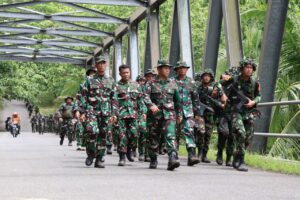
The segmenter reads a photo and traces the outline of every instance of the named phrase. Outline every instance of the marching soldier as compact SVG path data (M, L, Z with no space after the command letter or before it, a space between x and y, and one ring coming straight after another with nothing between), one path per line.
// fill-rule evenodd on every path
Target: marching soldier
M163 60L159 60L157 68L158 72L158 76L153 80L146 83L145 90L145 102L149 110L147 117L149 118L148 122L148 126L150 130L149 135L149 155L151 160L149 168L152 169L156 169L158 164L157 160L157 156L159 145L159 138L162 133L164 137L166 142L166 147L168 152L169 160L167 170L173 170L181 165L180 164L176 148L176 132L175 134L176 122L181 124L182 118L182 112L180 104L180 98L178 88L176 82L168 77L169 77L172 66L168 62Z
M188 153L188 161L187 165L192 166L200 162L196 156L194 130L194 124L195 126L194 117L198 121L200 120L200 116L199 112L200 106L199 101L199 97L197 93L197 89L194 81L186 75L188 70L190 67L184 62L179 61L174 69L176 72L175 80L177 84L179 90L180 98L180 103L181 109L183 113L183 119L182 123L178 124L177 129L177 144L179 148L179 142L181 134L183 134L185 138L185 142Z
M125 166L125 155L130 162L134 162L132 151L137 148L138 134L138 114L142 114L143 118L146 119L146 115L147 109L143 101L143 94L142 89L139 84L131 80L130 79L130 67L127 65L121 65L119 68L119 72L121 79L117 84L117 88L116 92L118 99L118 116L119 134L118 151L120 159L118 166Z
M92 165L94 158L96 158L95 165L96 168L104 168L104 158L106 151L107 139L109 124L116 122L117 118L116 116L117 112L117 99L115 95L116 84L113 78L106 75L105 76L105 72L107 67L107 63L105 58L98 58L96 61L97 74L92 77L87 77L87 78L84 84L84 90L83 94L84 100L83 105L87 123L86 126L87 133L86 150L88 156L85 163L88 166Z
M249 145L253 136L254 132L254 120L257 113L255 109L256 105L260 102L261 98L260 91L260 84L252 77L253 73L256 69L257 65L251 60L246 59L240 62L240 68L241 74L236 76L223 75L222 77L224 86L229 92L229 99L231 104L232 114L232 129L235 141L236 148L232 165L239 171L249 171L244 161L245 157L245 150Z

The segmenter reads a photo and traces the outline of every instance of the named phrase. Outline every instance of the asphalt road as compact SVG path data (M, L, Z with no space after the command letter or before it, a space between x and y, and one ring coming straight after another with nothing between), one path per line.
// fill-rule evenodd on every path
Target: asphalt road
M15 111L21 112L22 120L22 134L15 139L7 132L0 133L0 200L91 200L120 199L124 200L143 199L159 200L170 199L174 200L179 199L188 200L196 199L213 200L217 199L258 200L279 199L300 200L300 177L268 172L252 169L247 173L238 172L225 166L218 166L214 163L210 164L200 164L194 167L186 167L186 159L181 159L181 167L172 172L166 170L167 156L160 156L158 169L154 170L148 169L148 163L137 162L129 163L124 167L117 167L118 157L115 152L112 156L106 156L106 169L99 169L84 166L85 153L76 151L75 147L59 146L59 137L51 134L40 135L31 133L29 129L29 120L24 106L21 102L12 101L5 104L0 116L2 118Z

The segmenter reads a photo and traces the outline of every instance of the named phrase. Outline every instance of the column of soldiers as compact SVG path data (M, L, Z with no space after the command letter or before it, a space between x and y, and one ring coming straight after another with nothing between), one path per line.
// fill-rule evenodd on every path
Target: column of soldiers
M231 68L222 75L220 82L216 82L214 74L211 70L206 70L202 73L195 76L195 81L186 75L190 67L182 60L174 67L164 60L158 60L157 74L151 70L147 71L144 75L139 75L135 81L131 80L131 71L129 65L122 65L118 68L121 80L117 82L111 77L106 75L107 61L101 57L96 60L95 67L87 70L86 79L81 85L75 101L70 97L66 98L66 102L59 110L59 119L62 124L60 134L62 144L64 136L68 135L69 145L76 138L78 150L86 150L87 157L85 161L86 166L90 166L94 163L95 168L105 168L105 156L112 153L111 149L113 143L119 155L119 166L126 166L126 159L130 162L134 162L136 148L139 152L138 161L150 162L149 169L156 169L158 164L158 155L166 153L169 158L167 169L172 171L180 166L180 162L178 154L180 144L184 144L188 153L187 166L194 166L200 162L209 163L208 154L211 136L215 125L218 134L217 149L217 157L216 161L218 165L223 165L223 152L226 147L226 166L231 166L240 171L248 171L245 161L245 151L249 145L254 132L253 123L258 113L255 108L260 99L260 85L252 76L257 66L252 60L242 60L239 67ZM72 117L76 119L73 128L69 126ZM169 78L171 70L175 71L175 78ZM52 124L55 128L55 119Z

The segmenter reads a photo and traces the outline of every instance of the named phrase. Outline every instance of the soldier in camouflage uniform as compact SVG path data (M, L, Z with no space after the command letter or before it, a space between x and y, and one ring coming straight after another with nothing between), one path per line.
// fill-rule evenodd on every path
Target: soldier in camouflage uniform
M127 65L122 65L119 67L119 71L121 79L117 84L117 88L116 92L118 99L118 114L119 134L118 151L120 159L118 166L125 166L125 155L130 162L134 161L132 153L132 149L136 149L137 145L138 137L138 114L140 113L146 120L146 115L147 109L143 101L143 94L142 89L139 84L131 80L130 79L130 67Z
M179 142L181 134L183 134L185 139L186 148L188 152L188 160L187 165L192 166L200 162L196 156L194 131L194 127L195 123L194 118L198 121L200 120L200 108L199 97L197 93L197 89L194 80L186 75L188 70L190 67L183 61L179 61L174 69L176 72L175 80L177 84L179 90L180 98L180 102L181 108L183 112L183 119L181 124L177 124L177 144L179 148Z
M206 69L201 75L201 82L198 86L198 90L200 101L204 104L214 109L214 110L218 109L212 99L216 99L215 100L217 103L219 99L223 99L222 102L224 108L226 101L226 97L222 89L222 87L218 87L217 83L214 82L214 74L210 69ZM201 114L204 119L205 126L205 130L204 134L201 134L197 145L198 145L199 156L202 162L206 163L210 163L210 161L207 157L207 153L208 153L211 135L213 130L214 120L214 113L206 109Z
M144 100L149 110L147 117L149 118L148 122L149 132L149 155L151 160L149 168L152 169L157 169L157 156L159 145L159 140L161 133L164 136L168 153L169 159L168 166L167 170L173 170L179 167L180 163L177 158L178 156L176 148L176 135L175 131L176 127L176 121L181 124L182 118L182 112L180 104L180 98L178 88L176 82L168 77L170 75L170 71L172 67L168 62L163 60L159 60L157 68L158 72L158 76L153 80L146 83L145 90L145 98Z
M139 161L147 161L149 158L148 153L148 149L147 151L146 147L148 136L148 134L147 123L144 117L142 112L139 112L138 115L138 122L139 126L138 130L139 134L138 145ZM145 78L143 75L139 75L136 79L136 81L142 89L142 91L144 91L146 79ZM140 111L142 111L141 109Z
M113 78L105 75L105 71L107 67L107 63L105 58L98 58L96 61L97 74L90 78L88 76L84 84L84 90L83 95L84 99L83 106L86 117L87 122L86 126L88 137L86 143L86 150L88 156L86 160L86 165L88 166L92 165L94 159L96 156L95 167L98 168L104 168L104 158L106 150L108 129L110 123L116 122L117 118L116 116L117 112L117 98L115 92L116 88L116 84Z
M226 166L232 166L231 160L232 154L233 156L234 145L234 141L232 130L231 110L231 106L229 101L227 101L226 105L224 110L220 110L217 114L217 126L218 136L217 147L218 149L216 161L218 165L222 165L223 163L223 151L226 145L226 163L225 161ZM224 75L236 76L240 74L240 70L236 67L232 67L225 71ZM224 91L227 96L229 92L224 87ZM220 82L224 81L221 75L221 80Z
M32 133L35 133L37 130L37 115L36 114L32 116L30 122L31 120Z
M254 126L253 124L256 112L255 107L261 100L260 89L260 84L251 76L256 69L256 65L253 61L249 60L244 60L240 62L240 66L241 74L237 76L232 77L227 75L223 75L223 84L229 91L229 99L232 107L232 129L235 141L235 145L236 147L234 155L233 163L233 167L240 171L249 171L244 161L245 154L245 150L250 143L254 133Z
M62 126L60 132L60 145L63 145L63 142L66 135L67 135L68 139L68 146L72 146L73 136L73 126L72 122L74 105L72 97L69 97L65 98L65 103L62 104L59 109L60 115L61 116L60 121L62 122Z

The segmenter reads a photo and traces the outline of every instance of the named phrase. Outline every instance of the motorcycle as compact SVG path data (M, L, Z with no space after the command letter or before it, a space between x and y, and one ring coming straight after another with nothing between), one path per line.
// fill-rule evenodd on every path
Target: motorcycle
M12 136L14 137L18 137L17 136L19 133L19 127L15 124L11 124L11 128L10 128Z

